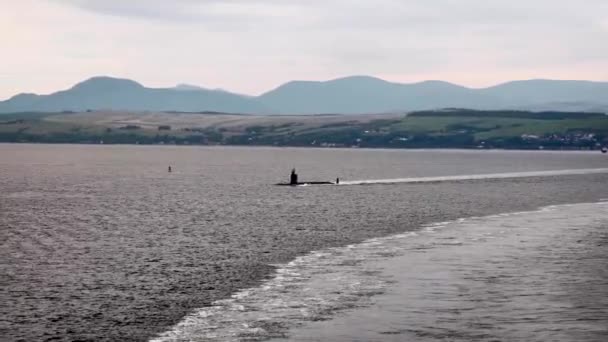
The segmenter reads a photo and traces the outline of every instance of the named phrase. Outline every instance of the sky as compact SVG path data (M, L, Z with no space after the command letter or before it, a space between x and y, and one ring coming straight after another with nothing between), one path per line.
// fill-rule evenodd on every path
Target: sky
M25 91L44 94L64 89L92 76L105 75L132 79L151 87L167 87L185 83L255 95L262 93L290 80L325 80L352 75L370 75L397 82L408 83L426 80L442 80L473 87L484 87L511 80L540 78L608 81L608 0L225 0L0 0L0 100Z

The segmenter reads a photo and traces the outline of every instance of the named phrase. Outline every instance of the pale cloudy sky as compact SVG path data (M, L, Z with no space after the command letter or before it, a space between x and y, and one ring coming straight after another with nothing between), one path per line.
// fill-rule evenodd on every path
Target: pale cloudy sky
M134 79L148 86L161 87L187 83L256 95L292 79L324 80L349 75L372 75L394 81L411 82L429 79L439 79L474 87L488 86L508 80L534 78L608 80L608 0L99 0L0 0L0 100L21 92L47 93L66 88L93 75L108 75Z

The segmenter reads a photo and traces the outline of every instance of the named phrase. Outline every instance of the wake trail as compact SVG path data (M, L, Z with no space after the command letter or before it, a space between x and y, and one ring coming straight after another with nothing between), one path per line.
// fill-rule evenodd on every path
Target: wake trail
M576 175L599 174L608 173L608 168L595 168L591 169L574 169L518 172L499 173L487 174L458 175L450 176L420 177L397 178L391 179L373 179L367 180L341 181L339 185L355 185L378 184L411 183L419 183L442 182L466 180L504 179L513 178L541 177L548 176Z

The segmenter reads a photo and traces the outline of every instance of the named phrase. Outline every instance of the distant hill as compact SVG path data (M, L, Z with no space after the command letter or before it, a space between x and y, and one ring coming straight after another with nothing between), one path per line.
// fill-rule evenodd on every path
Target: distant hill
M496 86L482 89L473 89L441 81L428 81L410 84L391 83L380 79L363 76L355 76L324 82L296 81L287 83L259 97L260 101L270 108L276 108L285 113L370 113L400 111L423 110L453 107L477 109L532 109L541 108L545 110L596 110L608 106L608 82L570 81L536 80L510 82Z
M195 85L181 83L171 89L174 89L172 90L189 91L193 91L208 90L208 89Z
M470 107L473 103L476 108L481 104L491 106L490 102L482 95L473 90L457 85L440 81L429 81L412 84L401 84L388 82L377 78L362 76L355 76L324 82L300 81L290 82L260 96L260 101L271 108L276 108L285 113L303 114L308 113L371 113L412 110L430 109L448 107Z
M605 112L608 108L608 82L541 80L515 81L481 89L475 89L440 81L429 81L407 84L395 83L368 76L353 76L323 82L311 81L291 81L257 97L237 94L222 90L214 90L183 84L173 88L147 88L134 81L107 77L94 77L69 89L48 95L20 94L0 103L0 113L27 111L83 111L89 109L127 110L136 111L226 112L250 114L314 114L329 113L352 114L426 110L452 107L485 110L489 109L601 111Z
M548 103L585 102L589 103L598 102L608 103L608 82L575 81L557 80L546 80L536 79L538 80L514 81L479 90L479 93L500 99L504 103L512 103L516 102L527 105L538 105Z
M205 110L210 111L244 113L262 113L268 110L255 99L223 91L198 88L189 85L187 90L183 86L175 88L147 88L136 82L130 80L107 77L94 77L78 84L67 90L61 91L48 95L20 94L0 103L0 112L43 111L47 112L66 111L83 111L91 109L125 110L140 111L168 111L172 110L197 112Z

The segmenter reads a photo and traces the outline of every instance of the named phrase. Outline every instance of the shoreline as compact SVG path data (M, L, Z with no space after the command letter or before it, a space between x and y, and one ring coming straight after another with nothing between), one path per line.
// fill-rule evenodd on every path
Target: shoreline
M525 149L577 150L598 149L608 144L608 116L602 113L568 112L536 112L497 110L480 111L464 109L455 109L449 111L435 110L403 113L355 115L309 116L230 116L214 114L204 115L189 115L154 112L147 113L124 111L103 111L64 113L34 113L8 114L3 121L0 114L0 141L15 142L110 144L186 145L287 146L299 147L386 148L404 148Z
M253 145L221 144L214 145L176 144L136 144L122 143L110 144L61 142L57 143L41 142L0 142L0 145L16 146L23 145L41 146L45 145L52 146L77 146L136 147L183 148L201 148L205 149L224 148L265 149L308 149L318 151L405 151L419 152L430 151L481 152L487 151L490 152L523 152L540 153L544 152L555 153L588 153L603 154L600 149L553 149L549 148L541 149L537 149L531 148L527 149L507 148L480 148L472 147L470 148L456 147L451 148L447 147L410 147L406 148L396 147L331 147L309 146L295 146Z

